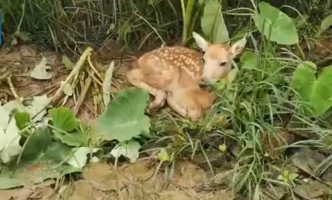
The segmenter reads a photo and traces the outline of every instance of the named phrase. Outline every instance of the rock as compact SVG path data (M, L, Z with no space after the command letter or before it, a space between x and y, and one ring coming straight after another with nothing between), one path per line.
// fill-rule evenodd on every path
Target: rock
M300 150L293 155L291 159L293 164L297 167L305 172L310 175L315 176L319 176L320 172L320 170L317 170L317 168L322 161L326 159L325 158L323 155L308 148L301 148Z
M316 198L322 197L326 197L329 193L329 187L317 181L309 181L308 183L304 183L301 185L299 185L294 188L294 192L299 196L307 200L312 200Z

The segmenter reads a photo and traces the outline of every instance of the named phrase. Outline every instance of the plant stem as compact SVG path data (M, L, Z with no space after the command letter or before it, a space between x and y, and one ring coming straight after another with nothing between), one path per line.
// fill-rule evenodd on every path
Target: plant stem
M189 32L191 24L192 15L195 2L195 0L189 0L186 7L184 12L183 15L184 19L183 20L183 31L182 40L182 44L185 45ZM182 7L182 12L184 9L184 4L183 0L180 2L183 4Z
M305 55L302 49L299 44L298 42L296 45L296 46L300 54L302 60L305 60Z

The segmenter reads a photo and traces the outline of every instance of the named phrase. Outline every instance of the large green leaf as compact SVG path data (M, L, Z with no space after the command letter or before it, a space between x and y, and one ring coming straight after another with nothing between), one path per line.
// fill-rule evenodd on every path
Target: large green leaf
M56 164L58 164L62 162L70 155L71 149L67 146L59 142L53 140L49 131L47 128L38 128L28 139L21 157L21 164L26 165L37 164L44 161L51 161Z
M265 2L260 2L259 7L260 13L256 13L253 17L256 25L260 32L264 34L270 41L274 41L278 43L278 44L289 45L295 44L299 41L297 32L296 27L292 19L284 13L278 9Z
M149 97L148 92L142 89L136 88L128 88L128 89L118 92L114 99L110 102L105 113L100 117L99 122L99 134L102 139L107 140L111 140L115 139L121 142L129 140L142 134L146 134L149 129L150 123L149 119L144 113Z
M6 189L15 187L20 186L26 186L35 184L40 183L49 178L58 178L62 175L64 171L71 172L78 171L80 169L68 170L73 167L69 166L61 165L66 159L70 157L71 153L71 149L67 146L61 143L52 140L51 134L47 128L37 128L28 139L24 149L21 156L19 164L13 168L9 166L3 168L0 173L0 189Z
M55 128L54 132L54 136L59 139L64 143L70 146L74 146L78 147L87 144L90 138L90 135L86 132L88 131L78 129L79 127L79 123L77 119L71 109L64 107L60 107L55 109L50 110L50 115L53 121Z
M312 112L312 116L316 117L321 115L325 113L332 105L332 65L324 68L320 75L316 79L316 65L311 62L305 62L298 65L294 73L293 78L292 85L294 89L298 92L302 100L310 104L309 108ZM310 115L307 110L306 114Z
M229 36L227 28L225 24L221 10L221 5L218 0L208 0L205 5L203 15L201 18L201 26L204 33L205 34L210 37L211 42L216 43L221 43L225 42L229 40Z
M50 115L56 128L65 131L73 131L76 127L77 129L78 124L77 120L73 112L69 108L65 107L58 107L60 108L55 108L50 110Z

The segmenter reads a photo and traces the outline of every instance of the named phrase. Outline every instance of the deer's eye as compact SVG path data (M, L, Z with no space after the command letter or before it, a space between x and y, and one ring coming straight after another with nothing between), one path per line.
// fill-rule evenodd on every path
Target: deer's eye
M226 62L222 62L218 65L222 67L226 65L228 63Z

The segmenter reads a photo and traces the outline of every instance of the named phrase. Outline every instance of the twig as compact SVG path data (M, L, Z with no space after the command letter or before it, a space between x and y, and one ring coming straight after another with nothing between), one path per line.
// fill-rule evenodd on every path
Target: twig
M8 72L6 72L2 75L0 77L0 81L7 78L9 75L10 77L10 72L6 71Z
M71 72L67 78L61 86L56 93L52 98L52 100L56 99L57 97L62 91L65 86L71 79L73 77L78 73L82 66L83 66L86 59L91 53L94 50L90 47L88 47L83 53L82 55L76 64Z
M88 62L90 66L100 80L101 82L103 80L101 76L92 63L91 58L91 56L88 56Z
M83 86L82 92L78 99L77 103L74 110L75 115L77 115L77 114L79 110L79 109L83 103L87 93L90 87L92 80L90 76L89 75L85 81L84 88Z
M7 78L7 82L10 87L10 89L16 99L19 99L19 97L16 92L15 89L15 88L11 80L11 76L10 76L8 77Z
M63 89L68 82L76 75L84 64L87 56L89 56L93 50L91 47L87 47L78 61L75 65L73 69L67 78L54 95L51 99L52 100L31 118L33 119L37 116L53 102L54 102L59 95L63 90Z

